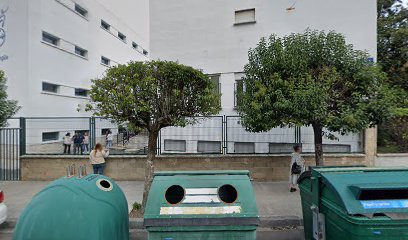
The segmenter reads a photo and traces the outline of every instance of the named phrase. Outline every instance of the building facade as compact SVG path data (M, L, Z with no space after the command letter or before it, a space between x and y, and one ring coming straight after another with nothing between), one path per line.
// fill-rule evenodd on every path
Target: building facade
M149 25L149 0L121 0L119 5L117 1L100 0L3 0L0 3L0 69L6 71L9 98L17 100L22 107L15 117L88 117L92 114L85 111L85 106L89 99L88 94L91 84L91 80L102 76L105 70L114 65L133 61L149 59L150 52ZM29 142L48 142L52 139L60 140L65 132L87 131L88 121L81 119L72 119L64 121L31 121L29 128L32 132L27 132ZM105 124L104 128L109 128L110 124Z
M256 47L261 37L267 37L272 34L282 36L292 33L304 32L307 28L328 31L332 30L344 34L348 42L354 45L356 49L367 50L374 60L376 59L376 1L368 0L355 1L351 0L338 1L334 0L293 1L281 0L256 0L252 1L240 0L221 0L217 1L193 0L151 0L150 5L151 59L159 59L172 60L201 69L213 79L218 84L221 95L222 115L229 116L236 116L235 106L240 103L235 94L243 89L242 79L244 65L248 62L248 49ZM226 124L231 133L226 135L220 134L221 126L217 131L213 119L200 123L204 126L208 125L204 135L196 135L197 130L187 128L183 129L167 128L162 132L161 144L164 152L211 152L221 148L230 153L274 153L276 149L290 151L290 147L296 142L302 143L304 150L308 152L314 151L313 140L313 130L309 127L302 127L298 133L295 129L274 129L268 133L256 134L246 132L240 124L239 118L229 117ZM338 135L339 140L324 139L325 148L326 152L363 152L363 134L350 134L345 136ZM226 138L227 146L221 146L221 138Z

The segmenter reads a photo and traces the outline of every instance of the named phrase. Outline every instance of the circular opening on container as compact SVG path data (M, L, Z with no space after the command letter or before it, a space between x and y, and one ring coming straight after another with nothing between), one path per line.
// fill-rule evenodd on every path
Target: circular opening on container
M111 182L105 179L100 179L98 180L97 180L96 184L98 187L100 189L104 191L111 191L113 188L113 186Z
M184 188L178 185L173 185L166 190L165 194L165 198L168 203L173 204L177 204L181 202L183 200L185 192L184 193Z
M218 189L218 195L221 201L222 201L225 203L232 203L236 201L238 196L237 190L231 185L227 184L222 186Z

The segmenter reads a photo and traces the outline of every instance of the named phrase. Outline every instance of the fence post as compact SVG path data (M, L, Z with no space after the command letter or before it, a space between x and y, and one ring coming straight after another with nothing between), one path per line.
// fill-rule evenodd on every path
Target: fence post
M89 120L90 137L90 149L93 149L95 145L96 137L96 132L95 134L96 129L95 124L96 124L95 117L90 117Z
M295 143L297 144L301 144L301 127L297 126L295 126Z
M20 128L19 137L20 141L19 145L20 155L25 155L26 153L26 119L24 117L20 117L19 122Z

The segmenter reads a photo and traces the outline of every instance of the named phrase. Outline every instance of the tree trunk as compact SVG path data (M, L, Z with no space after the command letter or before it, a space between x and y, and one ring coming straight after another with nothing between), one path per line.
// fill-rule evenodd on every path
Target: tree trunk
M146 163L145 174L145 180L143 196L142 205L142 210L143 214L146 206L146 205L148 194L150 190L153 179L154 169L154 161L156 154L157 143L157 139L159 131L158 129L156 130L157 129L149 131L148 148Z
M316 166L322 166L324 165L323 154L322 142L323 138L323 128L321 124L322 123L313 123L312 125L314 132L314 136L315 152L315 156Z

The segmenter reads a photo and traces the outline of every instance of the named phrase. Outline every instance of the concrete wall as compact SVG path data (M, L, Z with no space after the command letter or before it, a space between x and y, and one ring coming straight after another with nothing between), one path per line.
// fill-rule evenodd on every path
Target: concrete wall
M375 160L375 166L380 167L408 167L408 153L391 153L387 154L377 154L377 156Z
M199 170L249 170L253 178L258 181L287 181L289 172L290 159L290 155L223 155L219 156L215 155L191 155L187 156L160 156L155 160L156 171L168 171ZM88 163L88 156L23 156L21 159L22 180L53 180L66 175L65 168L72 163L78 166L82 164L87 164L88 168L88 174L92 172L91 167ZM116 180L144 180L145 166L145 157L141 156L112 156L107 159L106 170L105 174L110 177ZM325 165L369 165L364 154L354 154L352 155L325 155ZM304 155L308 166L314 165L314 157L311 155Z

